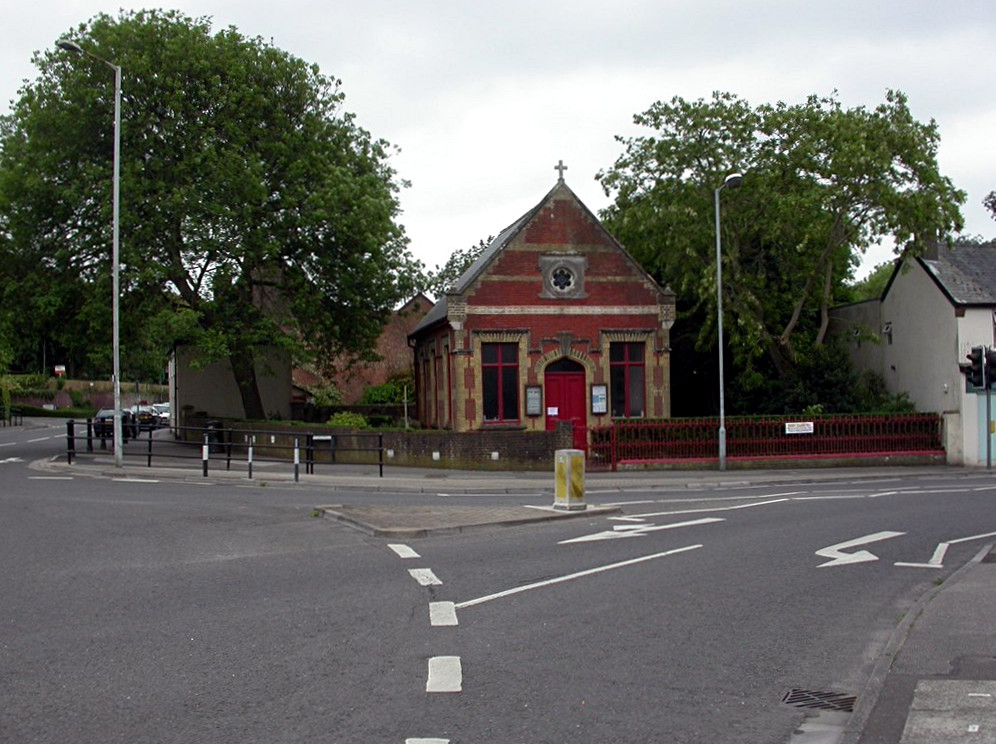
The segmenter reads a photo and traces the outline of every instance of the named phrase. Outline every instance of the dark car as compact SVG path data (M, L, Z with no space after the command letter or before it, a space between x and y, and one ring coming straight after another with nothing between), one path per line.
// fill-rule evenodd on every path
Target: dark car
M133 406L130 412L136 421L139 431L149 431L157 428L159 423L158 417L154 409L150 406L142 405Z
M93 424L94 436L103 439L113 439L114 413L114 409L102 409L97 412L93 419ZM121 410L121 417L123 439L136 438L138 434L138 426L131 411L125 410Z

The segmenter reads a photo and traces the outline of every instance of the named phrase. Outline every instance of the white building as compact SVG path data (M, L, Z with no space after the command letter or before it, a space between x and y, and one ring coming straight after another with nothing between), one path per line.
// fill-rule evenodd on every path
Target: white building
M906 393L921 411L942 413L945 423L944 442L950 464L987 465L987 456L996 459L996 441L987 412L987 391L970 389L959 367L974 346L996 347L996 241L980 245L959 244L951 248L941 246L920 257L907 256L900 259L880 299L837 307L831 312L833 333L847 337L856 369L875 372L883 378L889 393ZM990 450L987 454L987 430Z

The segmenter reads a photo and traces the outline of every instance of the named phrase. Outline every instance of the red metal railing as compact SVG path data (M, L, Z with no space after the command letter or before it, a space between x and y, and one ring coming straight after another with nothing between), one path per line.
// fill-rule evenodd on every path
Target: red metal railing
M906 414L803 417L732 417L726 419L728 459L751 459L807 457L833 457L854 455L914 453L943 454L940 416L933 414ZM620 463L665 463L670 461L718 459L718 419L708 419L621 420L608 427L593 429L589 455L589 467L617 469Z

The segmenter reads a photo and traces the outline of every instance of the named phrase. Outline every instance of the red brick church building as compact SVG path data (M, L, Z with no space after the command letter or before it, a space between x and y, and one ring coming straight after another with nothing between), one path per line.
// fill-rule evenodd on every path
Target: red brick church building
M609 425L615 417L670 417L670 329L675 319L675 296L669 289L662 289L608 232L564 182L562 163L558 182L539 204L503 231L433 307L408 337L414 351L417 416L423 426L464 432L489 427L534 430L553 429L559 421L572 421L575 433L575 447L586 448L588 428Z

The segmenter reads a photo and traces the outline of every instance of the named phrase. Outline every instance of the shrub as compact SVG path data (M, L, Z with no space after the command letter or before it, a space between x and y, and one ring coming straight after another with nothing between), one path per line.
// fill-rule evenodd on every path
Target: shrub
M22 392L44 390L48 388L49 381L47 377L41 374L27 374L23 375L11 375L8 379L14 392Z
M341 411L333 415L327 423L331 426L340 428L361 429L369 428L366 418L360 414L351 412Z
M317 407L326 407L338 405L342 404L342 397L340 392L333 383L324 387L315 386L306 388L308 393L312 396L313 403Z

